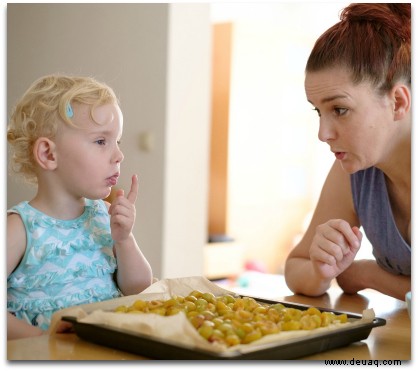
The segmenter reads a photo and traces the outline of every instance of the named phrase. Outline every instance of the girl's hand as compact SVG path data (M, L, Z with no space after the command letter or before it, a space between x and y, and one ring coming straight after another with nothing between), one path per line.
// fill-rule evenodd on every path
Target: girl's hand
M56 333L74 333L75 331L73 326L74 325L70 323L65 321L60 320L56 327Z
M315 270L321 278L332 279L336 277L351 265L361 245L362 235L357 227L351 227L346 221L338 219L333 219L324 224L318 226L309 251L311 260Z
M135 204L138 193L138 179L135 174L132 178L131 188L126 198L123 190L118 190L115 198L109 208L111 232L112 237L115 243L121 243L129 237L132 231L136 216L136 211Z

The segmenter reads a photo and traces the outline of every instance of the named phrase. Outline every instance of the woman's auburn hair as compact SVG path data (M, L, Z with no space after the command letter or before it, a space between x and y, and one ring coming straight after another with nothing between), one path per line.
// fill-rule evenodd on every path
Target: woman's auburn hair
M91 77L75 76L52 74L40 78L31 84L13 109L10 119L7 132L7 139L12 152L10 167L13 171L22 175L28 183L37 184L36 171L36 166L33 155L33 147L37 139L41 137L54 138L59 124L75 125L67 114L68 109L73 103L86 104L90 106L90 116L94 121L93 112L96 107L109 103L119 103L113 90L107 85Z
M316 42L307 61L306 72L313 72L337 66L346 67L352 74L352 79L355 84L364 81L368 81L380 91L384 92L390 90L396 82L401 81L410 85L411 81L411 4L403 3L354 3L343 9L340 15L340 21L322 34Z

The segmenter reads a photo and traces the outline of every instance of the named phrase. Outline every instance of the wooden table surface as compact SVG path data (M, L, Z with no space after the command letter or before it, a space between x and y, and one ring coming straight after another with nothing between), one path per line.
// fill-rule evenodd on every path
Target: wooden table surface
M363 309L373 308L377 317L383 318L387 321L385 326L373 328L368 338L360 342L353 343L348 346L315 354L300 359L307 360L325 360L329 359L340 360L411 360L411 321L406 308L406 303L384 295L372 290L365 290L356 295L344 295L339 288L331 288L328 293L316 298L296 295L286 295L289 291L286 287L282 292L287 296L274 297L279 301L285 301L332 309L338 311L345 311L355 313L362 313ZM94 344L81 339L75 334L55 334L31 338L7 341L7 360L138 360L146 358L137 355Z

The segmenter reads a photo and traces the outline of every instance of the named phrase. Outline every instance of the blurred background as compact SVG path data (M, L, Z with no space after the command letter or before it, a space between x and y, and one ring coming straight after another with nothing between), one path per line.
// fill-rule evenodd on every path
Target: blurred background
M254 270L274 274L283 272L285 258L307 227L327 173L334 159L327 146L317 139L318 117L306 99L304 89L304 66L315 40L329 27L337 22L340 10L349 3L342 2L328 3L214 3L61 4L7 4L7 115L29 85L40 76L56 72L92 76L109 84L119 96L124 117L122 148L125 156L119 188L129 189L132 173L139 174L140 196L137 202L137 221L133 231L158 278L204 275L211 279L237 276L245 270ZM7 176L7 207L32 197L36 191L14 176ZM361 251L370 254L367 242Z

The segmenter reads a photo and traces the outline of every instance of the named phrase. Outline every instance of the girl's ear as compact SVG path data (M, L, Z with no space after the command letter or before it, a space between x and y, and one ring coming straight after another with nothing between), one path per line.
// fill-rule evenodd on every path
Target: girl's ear
M42 169L49 170L55 170L57 166L56 152L55 150L56 146L53 141L45 137L41 137L36 140L34 145L33 152L34 158L37 163Z
M393 88L394 110L394 117L395 121L403 119L409 111L411 107L411 93L408 87L403 84L399 84L401 85L397 85Z

